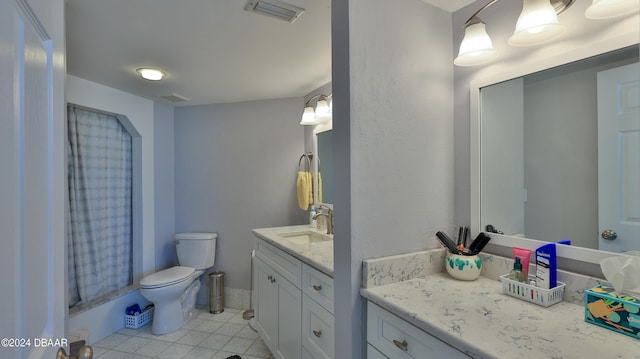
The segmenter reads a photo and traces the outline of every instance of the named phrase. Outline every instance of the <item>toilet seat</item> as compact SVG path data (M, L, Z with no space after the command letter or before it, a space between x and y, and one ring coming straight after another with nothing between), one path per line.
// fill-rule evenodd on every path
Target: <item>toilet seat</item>
M146 289L165 287L188 279L192 276L195 271L195 269L191 267L179 266L176 266L157 272L145 277L140 281L140 288L148 288Z

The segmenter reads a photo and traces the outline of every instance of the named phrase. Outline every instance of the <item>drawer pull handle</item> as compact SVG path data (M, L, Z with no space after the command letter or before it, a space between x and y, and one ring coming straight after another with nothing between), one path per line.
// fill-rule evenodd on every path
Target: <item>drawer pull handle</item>
M408 350L408 344L405 339L401 342L397 340L393 340L393 342L396 346L397 347L401 350L405 352L409 351Z
M322 290L322 286L320 285L314 285L312 286L314 290L318 291Z
M323 332L314 330L312 331L313 333L316 337L321 337L322 335L322 333Z

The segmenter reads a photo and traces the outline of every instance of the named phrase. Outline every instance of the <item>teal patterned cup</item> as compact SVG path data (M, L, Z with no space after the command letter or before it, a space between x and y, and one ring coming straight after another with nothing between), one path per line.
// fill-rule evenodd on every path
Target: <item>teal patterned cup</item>
M451 277L461 280L470 281L477 279L480 275L482 266L482 261L478 255L461 255L448 252L446 252L445 263L446 270Z

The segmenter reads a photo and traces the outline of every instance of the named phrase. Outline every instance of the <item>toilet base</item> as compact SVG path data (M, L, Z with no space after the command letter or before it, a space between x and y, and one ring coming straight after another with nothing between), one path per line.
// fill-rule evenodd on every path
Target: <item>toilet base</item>
M182 314L182 307L179 300L162 303L156 303L154 311L151 331L153 335L160 335L169 333L179 329L185 324L184 319L182 315L176 315L176 313Z

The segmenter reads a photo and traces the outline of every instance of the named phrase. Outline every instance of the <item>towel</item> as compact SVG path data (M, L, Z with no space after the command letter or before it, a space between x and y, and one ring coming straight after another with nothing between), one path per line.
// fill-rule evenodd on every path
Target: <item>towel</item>
M297 190L297 194L299 207L303 210L308 210L309 205L313 204L313 196L311 180L311 174L307 171L299 171L297 180L296 184Z
M317 193L318 191L317 197L317 201L318 203L322 203L323 202L322 195L322 181L321 174L318 170L317 178L318 186Z

